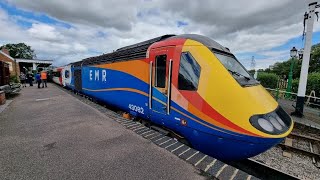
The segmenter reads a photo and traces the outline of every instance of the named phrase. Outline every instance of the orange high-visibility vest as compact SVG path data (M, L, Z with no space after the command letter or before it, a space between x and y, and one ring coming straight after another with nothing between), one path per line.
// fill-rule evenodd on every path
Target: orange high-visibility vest
M47 73L45 72L41 72L41 79L47 79Z

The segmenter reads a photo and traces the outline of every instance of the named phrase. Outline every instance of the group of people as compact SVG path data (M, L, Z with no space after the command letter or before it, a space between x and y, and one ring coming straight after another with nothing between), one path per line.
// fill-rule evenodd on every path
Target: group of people
M39 89L41 84L42 84L42 88L47 87L47 72L45 71L40 71L42 72L37 72L36 76L35 74L35 79L38 85L38 87ZM28 73L27 75L22 72L21 71L20 78L20 82L21 80L22 87L27 87L26 84L27 83L29 83L30 86L33 86L33 77L34 77L32 73Z

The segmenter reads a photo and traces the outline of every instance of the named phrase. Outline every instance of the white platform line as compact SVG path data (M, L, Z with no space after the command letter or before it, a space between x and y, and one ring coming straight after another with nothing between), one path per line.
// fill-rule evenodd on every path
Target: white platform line
M185 160L188 160L192 158L194 156L200 152L198 151L196 152L188 158Z
M156 132L153 133L146 136L144 137L148 137L156 133Z
M166 137L165 135L164 137L160 138L153 142L156 142Z
M134 127L132 126L138 125L142 125L140 124L135 124L127 126L127 128Z
M180 156L191 149L192 148L188 148L188 149L179 154L178 156Z
M145 127L145 129L140 129L134 132L138 133L139 131L139 133L145 131L143 130L147 130L148 132L149 128Z
M144 126L142 127L141 127L130 129L133 131L145 128Z
M181 145L175 149L170 152L173 152L182 147L183 146L185 145L183 144Z
M147 131L139 135L142 135L152 131L153 130L148 130L150 131Z
M237 174L239 170L237 169L236 169L230 179L231 180L233 180Z
M167 142L173 139L170 139L166 141L159 144L159 146L166 143Z
M40 99L36 99L35 101L43 101L51 99L52 98L44 98Z
M169 147L170 147L178 142L179 141L176 142L171 144L165 147L165 149Z
M215 159L208 165L207 166L204 171L206 172L214 165L217 160Z
M198 161L195 165L196 166L204 160L207 156L206 154L205 156Z
M124 123L121 125L127 125L136 124L136 122L129 121L129 122Z
M163 134L160 134L156 136L151 138L150 140L151 140L162 135Z
M218 177L228 165L226 164L224 164L217 173L215 177Z

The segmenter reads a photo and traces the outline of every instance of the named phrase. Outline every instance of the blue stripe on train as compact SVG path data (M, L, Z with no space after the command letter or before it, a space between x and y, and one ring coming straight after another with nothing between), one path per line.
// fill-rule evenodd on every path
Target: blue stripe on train
M155 123L166 126L168 128L173 130L187 138L196 149L220 159L224 159L228 160L239 159L252 156L260 153L280 142L282 139L252 137L232 132L210 124L200 119L182 108L171 100L171 106L205 124L210 125L210 128L190 119L171 109L170 114L171 115L161 114L148 109L148 97L139 93L121 90L108 91L108 89L115 88L128 88L137 89L148 94L149 92L149 85L141 80L129 74L119 71L109 69L105 69L93 67L82 67L82 81L83 93L96 98L116 107L130 112L130 113L143 118L148 118ZM153 87L154 96L159 99L165 104L167 99L160 96L163 94ZM143 113L138 113L129 108L130 104L143 108ZM181 126L180 121L176 120L176 117L188 120L188 126ZM158 103L160 102L154 101L152 103ZM95 90L104 90L102 91L93 91Z

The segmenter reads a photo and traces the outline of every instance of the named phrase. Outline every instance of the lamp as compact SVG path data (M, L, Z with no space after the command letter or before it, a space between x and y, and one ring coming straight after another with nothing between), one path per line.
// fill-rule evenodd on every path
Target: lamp
M294 56L295 58L297 54L297 50L294 46L290 51L291 61L290 69L288 79L288 81L286 93L286 98L291 98L292 84L293 72L294 60Z
M299 59L302 59L303 57L303 50L304 52L303 48L299 50L298 53Z
M294 46L290 51L290 55L292 58L296 56L297 54L297 50Z

